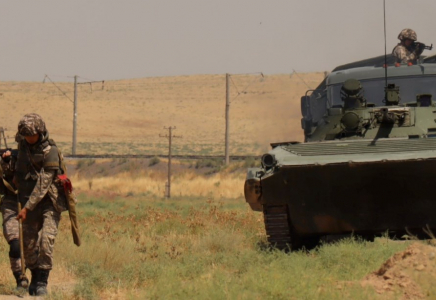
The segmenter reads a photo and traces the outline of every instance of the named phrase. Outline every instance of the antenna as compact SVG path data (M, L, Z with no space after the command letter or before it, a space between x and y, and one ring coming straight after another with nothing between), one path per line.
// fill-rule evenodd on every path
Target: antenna
M384 18L384 33L385 51L385 64L384 62L385 70L385 87L389 86L388 85L387 80L387 57L386 34L386 13L385 4L385 0L383 0Z
M385 0L383 0L384 22L384 30L385 52L385 62L384 66L385 70L385 100L386 105L398 105L400 100L399 93L399 87L395 86L395 84L388 84L387 71L388 67L387 63L386 36L386 9Z

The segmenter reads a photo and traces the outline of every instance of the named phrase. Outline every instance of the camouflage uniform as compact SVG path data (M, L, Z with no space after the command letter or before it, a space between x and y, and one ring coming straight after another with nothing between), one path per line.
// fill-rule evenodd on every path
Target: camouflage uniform
M1 203L0 207L3 219L2 228L3 226L3 234L10 247L9 256L11 269L17 282L17 288L23 285L21 277L21 264L19 240L19 223L16 218L18 214L18 210L17 195L6 186L3 181L7 181L12 189L15 189L14 185L12 181L14 174L14 170L16 158L13 156L10 156L0 159L0 162L3 173L3 180L0 181L0 192L2 195Z
M409 39L415 42L417 41L417 37L416 32L411 29L403 29L398 36L398 39L402 41L397 44L392 53L396 59L396 63L405 64L409 63L416 64L416 63L420 56L423 51L419 46L421 44L412 44L409 46L405 46L405 39Z
M33 136L39 133L39 140L34 144L30 144L25 140L20 141L15 175L18 186L18 198L24 208L28 210L27 217L23 225L25 263L32 273L32 278L29 290L30 294L42 295L46 293L46 287L49 273L53 265L53 251L55 239L58 231L58 227L62 212L66 210L66 197L57 175L61 173L59 152L53 140L49 140L49 134L41 117L36 114L28 114L21 119L18 126L19 133L24 136Z

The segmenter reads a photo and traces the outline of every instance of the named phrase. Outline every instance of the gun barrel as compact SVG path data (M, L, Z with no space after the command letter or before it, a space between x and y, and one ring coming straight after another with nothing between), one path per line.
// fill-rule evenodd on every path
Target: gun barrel
M413 43L414 47L417 47L423 50L432 50L433 48L433 44L432 44L429 46L426 45L426 44L419 42L415 42Z
M432 44L429 46L423 43L419 42L417 42L413 43L417 46L414 47L419 47L424 50L432 50L433 48L433 44Z

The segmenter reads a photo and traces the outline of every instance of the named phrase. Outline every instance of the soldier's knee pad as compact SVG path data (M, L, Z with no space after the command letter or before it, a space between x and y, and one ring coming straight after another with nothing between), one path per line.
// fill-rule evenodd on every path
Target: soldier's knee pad
M10 246L9 257L14 258L20 258L20 244L18 239L15 239L9 242Z

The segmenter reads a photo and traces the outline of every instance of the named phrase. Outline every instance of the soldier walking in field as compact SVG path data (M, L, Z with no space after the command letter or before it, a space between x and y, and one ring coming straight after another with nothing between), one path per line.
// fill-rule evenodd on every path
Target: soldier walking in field
M3 235L10 246L9 255L11 268L17 284L17 289L27 288L28 284L28 280L24 274L22 274L19 237L19 221L17 220L18 208L17 196L15 192L15 186L12 181L13 181L16 159L16 155L11 155L12 153L9 149L2 154L0 162L2 177L0 181L0 192L3 196L2 197L0 206L3 219ZM21 137L17 133L16 138L17 143L21 140Z
M411 65L416 63L425 48L425 44L417 43L417 35L415 31L407 28L402 30L398 36L398 38L401 42L397 44L393 50L393 54L396 59L396 65L403 64L407 64Z
M40 296L47 294L47 286L49 274L53 266L53 254L54 244L62 212L66 210L66 196L61 182L57 176L62 174L61 161L61 156L53 140L49 139L49 134L42 118L38 114L32 113L24 116L18 123L18 132L25 138L20 142L14 179L18 188L18 198L23 207L17 218L23 220L24 249L24 255L26 266L30 270L32 275L28 294Z

